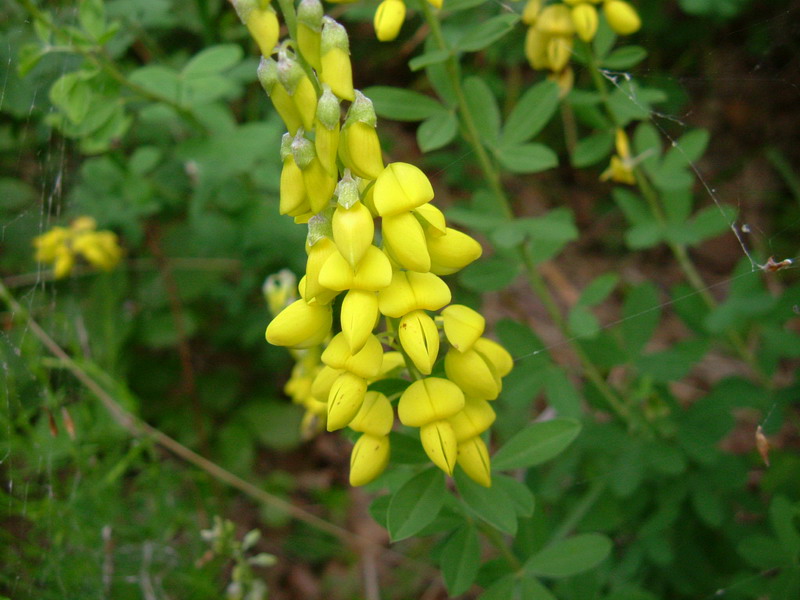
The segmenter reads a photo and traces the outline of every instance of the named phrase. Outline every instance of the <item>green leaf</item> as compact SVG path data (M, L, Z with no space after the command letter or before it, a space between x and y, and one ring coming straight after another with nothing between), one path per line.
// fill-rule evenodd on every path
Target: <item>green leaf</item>
M372 100L376 113L382 117L398 121L422 121L438 113L444 112L447 110L433 98L411 90L388 86L374 86L363 90L364 94Z
M531 424L513 437L495 454L492 461L493 469L502 470L531 467L547 461L564 451L580 433L581 423L575 419L565 418L559 418L548 421Z
M612 52L602 61L601 66L610 69L621 70L628 69L636 65L646 58L648 53L644 47L633 45L619 48Z
M490 146L495 144L498 140L500 128L500 113L495 96L484 80L477 76L471 76L463 80L463 88L468 108L472 115L481 140Z
M776 496L773 500L769 512L772 527L786 552L797 559L800 552L800 532L797 519L800 517L800 504L790 502L785 496Z
M87 80L92 75L82 71L64 74L50 87L49 98L54 105L63 111L71 122L75 124L81 123L88 114L92 101L92 89Z
M669 349L659 352L639 356L636 360L636 365L642 373L648 375L656 382L666 382L679 380L686 376L693 366L700 360L707 350L707 344L705 340L687 340L675 344Z
M232 68L238 64L242 59L243 53L241 46L237 44L223 44L221 45L211 46L201 51L189 60L181 71L181 76L189 78L217 74Z
M623 213L626 219L630 224L635 225L654 222L652 215L643 201L635 194L629 190L621 187L615 187L612 193L612 197L617 205Z
M487 0L449 0L445 9L449 12L455 12L470 9L482 4Z
M607 158L611 155L615 141L613 132L600 132L591 135L579 141L574 147L571 159L572 165L577 168L582 168L593 165Z
M514 13L504 13L484 21L480 21L474 24L460 39L455 45L457 51L470 52L475 52L486 48L512 30L519 20L520 17Z
M733 222L736 216L736 210L728 205L717 205L716 203L702 209L695 214L686 226L686 238L690 241L686 242L693 245L717 236L730 229Z
M139 85L153 93L175 102L179 101L179 93L181 85L178 75L173 69L159 65L148 65L135 70L129 76L130 81Z
M471 264L460 273L459 280L464 287L477 292L497 291L506 287L519 275L520 265L518 261L495 256Z
M442 147L450 143L456 136L458 129L458 121L454 113L449 112L439 112L423 121L417 130L417 142L422 152L428 152Z
M554 151L542 144L528 143L510 146L503 145L495 151L495 155L503 167L513 173L537 173L558 166L558 158Z
M572 418L578 418L582 415L581 402L581 396L563 368L551 364L546 370L544 374L544 387L550 406L556 409L559 415Z
M105 12L102 0L81 0L78 11L78 16L81 27L95 39L101 36L105 30Z
M628 247L634 250L649 248L659 244L665 237L664 227L656 221L640 223L635 225L625 232L624 238Z
M499 530L510 535L515 535L517 528L517 514L514 503L501 489L494 486L487 488L480 485L471 479L459 469L455 472L454 477L461 496L465 503L478 517Z
M484 593L480 596L480 600L518 600L518 597L514 594L517 581L517 574L509 574L499 579L486 589Z
M417 533L433 521L438 514L444 502L446 491L443 473L435 468L429 468L412 478L393 494L390 502L387 517L387 528L393 541L398 541L409 537Z
M609 538L600 534L590 533L575 536L548 546L527 560L524 566L525 573L546 577L560 578L567 577L590 570L602 562L611 553L612 543Z
M572 212L567 207L560 207L549 211L545 216L520 220L529 236L529 245L531 257L537 264L555 256L563 249L566 244L578 238L578 231L575 225Z
M605 273L595 278L582 292L578 302L581 306L594 306L603 302L613 291L619 281L619 276L615 273Z
M623 343L631 356L637 356L655 332L661 317L661 304L657 290L652 283L643 283L630 289L625 298L622 315L623 321L620 325Z
M580 305L576 305L570 311L568 317L568 326L570 334L577 338L585 338L590 339L596 336L600 333L601 329L600 323L593 313L587 307Z
M476 577L480 561L480 546L477 534L473 526L465 524L452 535L441 550L440 562L442 574L450 596L454 597L463 594L470 588Z
M535 508L535 499L533 494L529 488L522 482L508 476L500 474L493 474L492 479L492 487L501 490L511 501L518 517L525 518L532 516Z
M549 81L545 81L529 88L516 104L504 124L501 142L503 146L514 146L528 140L539 132L551 119L559 104L559 90L556 83Z
M433 50L409 60L408 64L411 71L415 72L430 66L442 63L448 59L451 55L450 50Z

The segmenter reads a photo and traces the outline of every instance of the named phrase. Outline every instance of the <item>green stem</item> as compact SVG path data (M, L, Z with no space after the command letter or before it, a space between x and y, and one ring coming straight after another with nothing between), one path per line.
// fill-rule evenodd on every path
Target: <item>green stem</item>
M490 543L498 550L509 565L515 572L521 569L522 565L517 557L511 551L501 533L493 527L482 522L478 522L479 528Z
M548 544L552 544L567 536L580 522L591 509L604 491L606 486L606 480L602 479L596 481L586 494L571 511L551 537Z
M471 111L461 83L460 68L457 58L453 54L445 39L436 13L426 0L420 0L419 4L422 12L431 30L434 40L441 50L448 52L449 56L445 63L446 71L457 100L458 107L466 139L476 154L480 168L487 180L496 200L497 205L505 217L512 218L513 214L509 200L503 188L499 172L487 152L480 139L474 116Z

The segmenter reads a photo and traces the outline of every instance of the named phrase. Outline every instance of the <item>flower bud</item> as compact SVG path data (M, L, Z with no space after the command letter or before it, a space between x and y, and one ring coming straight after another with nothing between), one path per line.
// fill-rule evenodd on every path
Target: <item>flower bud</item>
M277 16L273 8L268 5L263 9L259 0L233 0L233 4L237 14L259 46L260 51L263 56L269 56L278 42L279 32L279 26Z
M452 427L447 420L442 420L424 425L420 428L420 439L424 450L433 463L449 475L452 475L456 463L458 451L458 447Z
M278 77L283 86L287 91L300 117L304 128L310 131L313 127L317 104L317 95L312 83L300 64L286 52L282 51L279 56L278 67Z
M314 128L316 153L320 161L327 172L335 177L338 175L336 159L340 142L340 112L339 101L327 85L323 85L323 91L317 105Z
M349 483L353 486L360 486L371 482L383 472L388 464L390 453L390 444L388 436L376 436L369 434L363 434L354 445L351 456Z
M480 437L474 437L469 440L458 445L457 456L457 462L468 476L476 482L485 487L491 487L491 470L489 454L485 444Z
M483 399L492 400L497 398L502 388L500 377L493 363L487 358L473 349L463 352L451 348L445 356L445 370L447 377L459 386L467 396Z
M543 33L534 26L528 28L526 35L524 50L526 58L533 69L540 70L549 68L547 53L547 49L548 41L550 36Z
M281 155L283 162L280 178L279 189L279 212L283 215L297 216L310 210L310 206L301 169L297 165L291 150L292 137L287 132L283 137L281 147Z
M317 157L314 144L303 136L300 129L292 142L292 152L296 162L302 171L303 178L310 206L312 212L317 213L321 211L329 204L336 186L336 178L326 171Z
M377 212L380 216L390 216L410 211L432 200L434 196L434 192L429 180L419 168L407 163L395 162L388 165L378 176L374 185L374 205Z
M353 289L346 294L342 303L340 319L343 334L352 353L358 352L364 346L376 324L379 317L377 294L372 291Z
M364 379L369 379L378 375L382 364L383 349L381 344L374 335L370 335L363 347L357 353L353 354L343 334L339 332L330 342L322 354L321 359L324 364L336 369L344 369Z
M398 405L398 415L400 420L404 425L412 427L420 427L424 425L449 418L461 411L465 404L464 394L456 384L447 379L436 377L429 377L414 382L408 386L401 396Z
M415 310L425 310L436 311L449 303L452 296L449 288L445 282L432 273L421 273L409 271L394 271L392 276L391 283L385 288L379 291L378 298L380 313L393 318L399 318Z
M382 230L384 243L398 263L408 270L424 273L429 271L431 266L431 258L427 247L426 240L422 226L411 211L382 217Z
M55 255L53 269L55 278L60 279L66 277L71 271L75 262L75 254L65 245L57 247L54 252Z
M621 35L629 35L639 30L641 26L641 21L639 16L634 7L622 0L607 0L603 7L604 13L609 25L613 31Z
M357 202L348 209L339 204L334 211L332 223L334 241L340 253L354 270L372 245L374 234L374 221L369 211L361 202Z
M288 92L279 81L277 62L270 58L262 56L257 72L258 79L262 87L268 95L273 105L292 136L294 135L302 124L302 119L291 97Z
M597 31L599 22L598 15L596 8L590 4L582 3L573 7L571 11L571 15L575 28L576 32L581 39L586 42L590 42L594 37Z
M426 236L426 242L431 261L430 272L440 275L447 275L457 272L481 256L482 252L482 247L476 240L464 233L448 227L444 236Z
M420 309L403 316L399 325L399 339L403 349L422 374L429 375L437 358L439 349L439 332L432 318Z
M334 94L340 98L352 101L354 100L354 92L352 78L352 68L349 55L349 42L345 28L329 17L325 16L323 20L322 34L320 51L321 57L321 63L320 82L329 85Z
M374 25L376 36L379 41L392 41L396 38L405 19L406 11L405 3L401 0L383 0L377 8L374 18Z
M394 421L394 413L390 402L384 394L374 391L368 391L365 396L363 403L358 413L350 423L349 427L355 431L366 433L376 436L383 436L388 435L392 428Z
M479 399L470 398L466 398L464 408L458 413L448 419L454 430L458 444L460 444L472 438L481 434L488 429L494 422L496 418L495 412L488 401Z
M447 229L444 214L439 209L429 202L422 205L413 210L413 212L423 225L426 237L438 237L445 234Z
M548 64L550 69L557 72L562 70L568 63L572 54L573 44L573 38L569 36L556 35L549 38L546 49Z
M321 69L320 58L320 43L321 37L322 19L324 12L323 6L319 0L302 0L297 9L297 40L300 53L313 68L318 71Z
M535 25L536 29L546 34L556 36L569 36L573 35L575 31L569 8L562 4L553 4L546 7L542 10L537 19Z
M384 168L380 144L375 125L368 122L351 118L352 110L360 101L367 102L371 110L371 101L356 90L356 100L348 114L341 137L339 149L339 155L344 165L356 175L365 179L373 180L377 178Z
M552 72L547 75L547 79L556 83L559 88L559 99L564 99L572 89L574 84L574 72L571 67L567 67L556 73Z
M266 279L262 287L262 291L270 311L272 315L277 315L281 310L292 302L296 300L297 286L296 276L289 269L282 269L276 273L269 275Z
M441 312L445 336L453 348L462 352L471 349L473 345L483 334L485 327L485 319L480 313L466 306L455 304L447 307Z
M317 399L324 399L327 407L327 401L333 384L344 371L340 369L335 369L326 365L322 367L313 379L310 392L313 397Z
M509 374L513 367L513 359L509 352L500 344L488 338L481 338L474 343L473 349L491 362L500 377L504 377Z
M330 307L316 304L309 304L301 298L284 309L272 320L266 330L266 338L268 342L274 345L298 348L307 348L322 343L329 333L332 325L332 313Z
M427 0L430 5L438 9L441 9L443 4L443 0Z
M350 289L377 291L390 285L392 278L392 270L388 259L382 251L374 246L370 246L364 256L354 270L340 253L336 252L328 258L320 273L320 283L327 288L339 291Z
M328 398L327 431L333 431L347 426L357 414L362 404L367 388L366 380L350 372L345 371L333 382Z
M538 17L541 10L542 0L528 0L523 10L521 17L522 22L527 25L533 25Z
M307 302L311 303L318 302L324 304L321 300L328 298L330 290L319 283L319 274L324 264L331 255L336 252L336 246L330 238L326 237L322 237L312 245L307 243L306 248L308 256L306 266L305 287L303 295Z

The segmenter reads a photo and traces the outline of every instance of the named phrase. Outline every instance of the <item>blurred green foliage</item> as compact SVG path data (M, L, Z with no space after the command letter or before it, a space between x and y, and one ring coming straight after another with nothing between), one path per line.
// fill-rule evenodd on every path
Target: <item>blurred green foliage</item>
M397 83L374 68L384 52L366 26L372 7L354 6L341 16L351 30L355 68L382 119L404 122L406 138L414 131L424 164L454 190L448 219L483 236L489 255L459 275L460 298L476 306L491 291L518 295L520 274L535 275L538 264L581 260L569 252L587 235L569 195L584 185L593 195L592 217L614 223L595 248L614 262L632 256L685 269L680 277L637 281L620 268L598 269L565 314L549 314L584 366L565 366L560 345L547 347L530 318L500 319L494 331L517 361L497 406L494 486L487 490L457 475L453 492L406 432L391 434L396 467L367 488L377 494L369 511L401 550L436 562L450 597L635 600L708 597L794 599L800 595L800 463L788 440L796 436L800 338L795 324L800 285L793 269L765 276L743 256L719 290L697 281L703 270L690 253L730 231L738 209L697 183L694 169L709 144L709 131L651 117L685 111L688 95L672 73L698 62L714 41L712 24L749 23L759 11L747 1L681 0L667 12L656 0L639 3L645 26L638 45L615 46L615 37L605 25L591 47L576 47L577 85L561 100L557 86L527 70L517 16L490 2L444 0L443 33L455 52L443 52L428 35ZM229 5L217 0L122 0L39 3L26 0L0 8L0 63L6 65L0 103L0 274L32 316L125 409L256 485L286 499L310 494L331 522L345 523L350 500L342 488L346 458L315 483L300 483L296 472L317 470L300 439L300 412L280 392L291 365L286 352L266 345L261 335L268 318L259 288L265 276L282 268L304 269L303 230L278 217L279 139L284 129L255 84L256 51ZM218 598L244 577L249 587L294 560L315 570L326 598L361 598L357 585L323 566L334 560L355 563L336 540L270 506L255 511L212 478L169 457L150 440L131 437L10 312L0 314L0 478L0 564L0 592L14 598ZM32 260L31 239L52 225L87 213L120 235L127 252L125 266L108 275L79 270L67 281L55 283ZM499 215L487 179L474 168L477 143L513 190L535 187L543 198L535 208L516 201L516 220ZM627 127L644 185L612 188L595 183L614 150L615 128ZM771 246L797 255L798 202L766 209ZM479 139L465 139L463 111L446 70L457 54ZM383 597L412 597L429 584L428 574L403 564L409 575ZM772 451L767 471L752 446L757 423L787 446ZM204 528L225 541L208 559ZM559 418L531 424L546 404ZM761 28L744 41L755 49L764 43ZM272 532L259 539L242 536L255 528ZM755 248L752 260L764 264L767 249ZM793 10L778 2L773 13Z

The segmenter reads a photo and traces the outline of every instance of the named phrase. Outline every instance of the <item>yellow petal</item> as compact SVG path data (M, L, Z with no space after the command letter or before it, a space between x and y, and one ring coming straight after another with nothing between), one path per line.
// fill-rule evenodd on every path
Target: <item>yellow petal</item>
M571 15L577 34L583 41L588 42L593 39L597 31L599 22L597 9L589 3L581 3L572 8Z
M426 236L426 242L431 261L431 272L440 275L447 275L457 272L481 256L482 252L482 247L476 240L464 233L447 227L445 235L439 236Z
M416 310L403 316L399 325L399 339L403 349L422 374L429 375L437 358L439 349L439 332L432 318L421 310Z
M423 273L430 270L431 258L427 247L425 235L421 225L412 212L405 212L382 217L382 230L384 242L400 265L410 270Z
M416 427L446 419L454 415L463 409L465 403L464 394L456 384L447 379L435 377L429 377L414 382L403 392L398 404L398 415L402 423L407 426Z
M344 335L340 332L331 340L321 357L322 362L333 368L347 370L365 379L375 377L380 371L383 353L382 345L374 335L370 335L363 347L357 353L352 353Z
M464 408L458 413L448 419L452 426L459 444L469 439L479 435L491 427L496 418L495 412L488 401L479 399L470 398L466 398Z
M333 382L328 398L327 430L332 431L343 428L349 424L358 412L364 399L367 386L366 380L352 373L345 371Z
M352 79L352 68L349 54L344 50L337 48L332 48L328 52L321 56L321 66L320 81L330 86L333 93L339 98L351 101L354 100L354 91Z
M332 323L332 315L330 306L311 305L301 298L284 309L272 320L266 330L266 338L268 342L274 345L298 348L307 348L322 343L329 333Z
M485 328L485 319L481 314L466 306L457 304L446 307L441 313L443 320L444 333L449 343L456 349L463 352L470 349L483 333Z
M349 427L353 430L377 436L383 436L388 435L392 428L394 421L394 413L391 404L385 395L375 391L369 391L366 394L360 410L350 423Z
M341 135L340 145L343 150L340 154L343 164L356 175L366 179L375 180L384 168L379 138L375 127L364 122L356 121L345 128Z
M446 221L443 212L429 202L417 207L413 212L421 221L425 230L426 236L431 236L436 237L447 234Z
M491 361L473 349L463 352L451 348L445 358L445 370L448 378L454 382L469 396L483 399L492 400L497 398L502 388L501 380L497 371Z
M322 285L319 281L319 275L323 266L331 255L337 252L336 246L331 238L325 237L321 237L312 245L307 245L306 249L308 256L306 266L305 287L303 291L303 296L308 303L314 301L324 304L328 303L320 300L327 300L330 295L331 290Z
M375 182L373 202L376 210L380 216L394 215L413 210L433 199L434 193L430 182L423 172L412 164L396 162L388 165L378 176Z
M374 27L378 41L391 41L396 38L400 30L405 19L406 11L405 3L401 0L384 0L379 4L374 17Z
M349 209L337 204L332 220L333 236L337 248L341 254L354 269L360 262L372 244L374 233L374 222L369 210L360 202L356 202Z
M452 427L447 421L438 421L425 425L420 428L420 439L423 447L426 453L433 463L449 475L452 475L456 463L458 452L458 447Z
M317 399L327 401L333 384L344 371L340 369L335 369L326 365L316 374L312 383L310 392L313 397Z
M346 294L342 303L340 320L342 329L342 333L349 346L351 353L355 353L361 350L368 339L377 322L379 315L377 296L375 292L353 289Z
M488 338L481 338L474 344L473 349L482 355L492 363L500 377L505 377L513 369L513 359L510 353L500 344Z
M457 462L468 476L476 482L485 487L491 487L491 470L489 454L485 444L480 437L475 437L458 445Z
M359 486L367 484L379 476L385 469L388 463L390 454L390 444L388 436L377 436L365 434L359 438L354 447L351 454L350 472L349 481L352 486Z
M269 56L273 51L278 41L279 35L279 25L276 12L270 6L263 10L257 8L251 11L246 22L246 26L258 45L262 56Z
M280 202L279 211L281 215L297 216L310 210L310 206L302 172L296 163L292 155L290 154L284 159L280 179Z
M540 31L549 35L558 35L569 36L573 34L575 30L570 11L568 7L562 4L553 4L544 8L539 15L535 23L535 27Z
M317 213L321 211L328 206L333 195L337 181L335 177L326 171L319 159L316 156L305 169L302 169L302 174L309 200L311 211Z
M327 288L339 291L347 289L358 289L372 291L377 291L389 285L392 279L392 270L388 259L382 251L374 246L370 246L355 270L351 267L338 251L328 258L320 273L320 283Z
M607 0L603 7L606 18L610 27L617 33L621 35L629 35L639 30L641 26L641 21L639 16L635 9L629 4L621 0Z
M436 311L449 303L451 299L451 292L446 283L437 276L431 273L420 273L409 271L394 271L390 285L379 291L378 299L380 313L393 318L399 318L408 313L415 310L425 310Z

